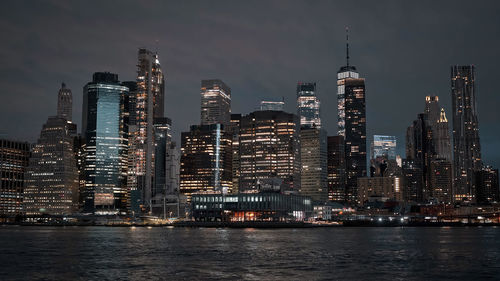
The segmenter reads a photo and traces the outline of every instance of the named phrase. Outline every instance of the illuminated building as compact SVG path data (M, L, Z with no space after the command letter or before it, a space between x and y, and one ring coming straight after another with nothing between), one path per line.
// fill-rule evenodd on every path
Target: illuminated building
M374 135L371 143L370 172L370 177L379 176L383 176L383 172L387 166L389 160L396 160L396 148L397 142L395 136Z
M448 121L445 114L444 109L440 107L439 102L439 96L426 96L425 111L426 117L426 125L430 128L432 135L431 134L433 148L436 158L452 161L451 150L451 144L449 132Z
M180 193L190 198L193 193L202 192L214 192L226 194L231 192L232 185L231 150L231 142L232 138L231 134L225 131L223 125L219 124L211 125L195 125L191 126L190 131L181 133L181 153L180 176Z
M475 69L473 65L467 66L451 66L451 86L453 119L453 142L455 179L454 180L454 189L455 199L468 198L473 200L476 193L474 181L474 173L481 169L481 153L479 135L478 117L476 103L475 74Z
M256 111L241 118L239 143L240 151L240 177L239 192L254 191L258 189L259 181L268 179L277 178L283 180L283 188L288 189L299 190L300 182L300 168L299 121L296 115L280 111Z
M85 85L83 94L82 125L82 132L85 142L85 170L84 174L85 180L85 196L84 211L99 214L114 214L119 213L123 214L127 212L127 189L126 185L127 177L128 130L126 121L128 88L120 84L118 80L118 75L107 72L98 72L93 74L93 80Z
M142 48L138 52L138 58L136 87L127 82L128 87L132 88L136 95L130 95L129 104L129 108L135 105L135 109L130 114L130 146L131 152L129 153L130 169L128 173L128 186L131 196L131 209L134 213L141 212L150 212L154 185L155 160L154 155L155 145L154 118L164 118L164 77L159 60L158 54Z
M328 197L330 201L345 201L345 158L344 141L342 136L328 136L327 142L327 156L328 188Z
M303 195L311 197L315 201L319 201L324 202L328 200L328 183L327 160L327 132L319 128L309 127L305 127L300 130L300 135L301 163L302 167L301 172L301 182L299 192Z
M423 168L420 162L416 160L410 159L404 159L402 162L402 170L405 181L404 191L405 201L412 202L421 202L423 197L423 190L424 183Z
M76 132L76 125L68 121L63 117L68 116L66 111L61 116L49 117L46 123L44 124L37 143L33 149L25 175L24 206L25 212L27 216L50 214L48 215L66 215L75 213L78 209L79 191L79 177L74 150L74 139Z
M354 66L349 65L349 45L347 40L347 61L346 66L341 67L337 74L337 89L338 111L338 135L344 137L345 151L346 191L346 201L352 204L357 204L357 178L366 176L367 172L366 153L366 113L365 90L365 82L363 78L359 78L359 74Z
M26 167L28 166L30 154L30 143L15 141L4 139L0 139L0 192L0 222L10 221L14 220L16 215L21 215L23 212L22 206L24 185L24 175Z
M452 203L452 186L453 178L452 163L445 159L437 159L431 161L430 166L430 181L429 196L435 200L440 203Z
M231 90L223 81L216 79L212 80L201 80L201 125L223 124L225 126L229 125L231 117Z
M316 95L316 83L307 83L299 82L297 85L297 114L300 119L300 123L301 127L314 127L319 128L321 127L320 110L320 102Z
M403 191L404 189L403 177L365 177L363 178L358 178L358 200L362 206L363 205L372 198L375 197L379 198L383 201L393 201L402 202L404 199Z
M231 122L229 127L228 125L228 132L232 134L232 193L238 193L239 189L240 175L240 140L239 142L240 134L240 130L241 114L231 114Z
M242 193L223 196L219 194L199 194L193 195L191 203L191 214L194 220L199 221L231 221L235 222L256 221L303 221L312 214L312 201L310 197L294 194L285 194L277 192L261 192L257 193Z
M269 110L276 111L283 111L284 109L284 103L285 105L284 99L281 101L272 100L266 99L267 100L262 100L260 103L260 110L263 111Z
M66 84L62 83L61 88L58 93L57 112L57 116L58 116L67 120L68 121L72 121L72 93L70 89L66 88Z
M479 204L486 204L496 202L500 202L499 178L498 169L494 169L493 167L489 166L484 166L481 170L477 171L475 177L476 182L477 202Z
M171 129L172 123L170 119L165 117L161 118L154 118L154 137L155 135L154 144L155 147L154 152L154 187L152 191L151 205L152 215L159 215L163 209L164 201L167 194L167 155L171 140Z

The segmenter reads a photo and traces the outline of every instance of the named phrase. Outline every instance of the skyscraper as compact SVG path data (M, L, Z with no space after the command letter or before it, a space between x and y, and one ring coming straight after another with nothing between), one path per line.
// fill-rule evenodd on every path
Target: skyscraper
M231 89L222 81L218 79L212 80L201 80L201 125L207 125L218 124L229 125L231 118Z
M297 114L300 119L300 123L301 127L314 127L321 128L320 109L320 102L316 95L316 83L307 83L299 82L297 85Z
M345 155L346 159L345 163L346 171L346 201L356 205L357 201L357 178L366 176L367 172L366 155L366 113L365 90L365 82L363 78L359 78L359 75L355 67L349 64L349 44L347 40L347 60L346 66L341 67L337 74L337 83L338 89L337 93L338 103L338 135L344 137L345 145Z
M154 186L154 153L155 147L154 118L164 118L164 75L159 60L158 54L152 52L146 49L141 48L138 52L138 61L137 76L135 94L128 102L135 104L135 111L130 114L131 122L129 123L133 124L130 129L131 139L130 149L132 149L131 156L132 168L129 172L128 183L128 187L131 193L131 207L134 212L140 211L147 212L151 211L151 203ZM132 88L134 85L126 84Z
M392 160L396 160L396 150L397 142L395 136L375 135L374 134L373 139L371 146L371 159L375 159L378 157L382 157L387 160L391 159Z
M256 111L241 117L239 145L240 149L240 178L239 191L254 191L258 189L260 182L265 181L281 180L285 189L298 191L300 184L300 169L299 121L296 115L280 111Z
M330 201L339 201L341 202L345 200L345 156L344 141L342 136L328 136L327 153L327 157L328 185L328 196Z
M444 159L431 160L429 172L430 174L429 192L429 196L439 202L448 203L452 203L452 187L453 177L452 164L448 160Z
M314 200L324 202L328 200L328 195L327 146L327 132L319 128L309 127L311 128L305 127L300 129L300 140L301 158L300 158L302 167L301 172L301 177L300 192L302 195L309 196Z
M481 168L481 170L477 171L475 176L476 186L477 203L482 204L487 204L500 201L499 178L499 174L498 170L490 166L485 166Z
M158 215L162 213L164 205L164 201L167 194L167 156L171 141L171 129L172 123L170 119L165 117L161 118L154 118L154 132L155 138L154 142L155 146L154 153L154 187L152 190L151 209L153 215Z
M190 198L193 193L200 192L214 192L226 194L231 192L232 183L231 154L231 144L232 136L224 130L224 126L220 124L213 124L211 125L195 125L191 126L190 131L181 133L181 155L180 178L180 192Z
M57 111L57 115L58 117L66 119L68 121L72 121L72 93L70 89L66 88L66 87L65 83L62 83L61 88L58 93Z
M476 102L475 79L475 68L472 64L467 66L451 66L451 86L453 119L453 141L454 163L455 178L454 182L455 196L455 200L460 200L464 198L474 199L475 195L474 173L481 169L481 153L479 137L479 129Z
M126 183L127 176L128 130L125 118L128 107L126 96L128 95L128 88L120 84L118 80L118 75L107 72L98 72L93 74L93 80L85 85L83 94L82 125L82 132L85 142L85 199L84 208L86 212L92 212L98 214L126 214L128 201Z
M79 189L79 176L75 156L73 143L76 132L76 125L61 117L56 116L54 117L49 117L46 123L44 124L37 143L33 149L29 164L26 170L25 177L26 184L25 186L24 207L27 216L47 214L54 215L66 215L74 213L78 209Z
M260 110L263 111L270 110L279 111L283 111L284 109L284 103L285 105L284 99L280 101L276 100L267 99L265 100L261 100L260 105Z
M23 194L25 181L24 177L26 167L28 166L30 154L30 144L26 142L15 141L4 139L0 139L0 173L1 177L0 184L0 222L10 221L14 221L16 216L23 214L23 209L22 205L23 201Z

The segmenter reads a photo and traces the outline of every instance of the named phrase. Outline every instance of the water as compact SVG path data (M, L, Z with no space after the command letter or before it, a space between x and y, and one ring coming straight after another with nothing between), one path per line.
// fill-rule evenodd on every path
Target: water
M429 280L444 279L453 280L500 280L500 228L390 228L326 228L304 229L240 229L188 228L54 227L36 227L2 226L0 230L0 280L86 280L90 279L111 280L146 280L150 279L193 280L247 279L252 280Z

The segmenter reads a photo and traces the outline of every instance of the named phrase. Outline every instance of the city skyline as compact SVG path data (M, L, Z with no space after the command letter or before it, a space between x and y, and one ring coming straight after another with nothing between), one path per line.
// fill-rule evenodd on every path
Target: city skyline
M377 134L394 135L403 140L406 125L421 108L422 98L428 95L438 95L446 112L451 112L451 95L449 87L449 66L457 64L473 64L477 66L477 93L481 143L485 162L500 166L500 153L494 147L499 134L494 128L498 115L493 106L499 98L494 95L495 55L493 51L499 43L482 34L493 34L499 30L482 13L496 11L498 7L485 9L483 4L475 4L466 9L439 3L430 11L418 6L414 9L402 4L391 5L399 14L408 16L402 27L396 29L390 25L400 19L366 3L359 12L371 19L375 14L382 18L373 28L365 22L358 23L344 16L330 17L321 10L339 12L353 8L348 4L341 4L335 9L327 3L308 5L297 2L282 8L278 2L271 2L260 17L274 28L257 35L264 25L254 22L250 16L252 10L242 4L228 6L237 12L219 17L203 25L196 19L206 7L201 3L195 7L180 5L175 8L178 13L165 22L159 12L151 14L151 21L145 21L144 26L163 22L164 29L156 29L148 34L142 34L138 28L120 19L115 19L120 28L119 36L124 36L123 31L128 30L123 43L118 46L105 37L112 34L97 28L107 20L92 25L84 34L103 43L96 53L88 44L76 49L70 42L73 37L70 27L81 28L84 19L70 17L76 12L84 12L87 7L77 5L72 8L56 2L48 2L48 7L68 21L63 31L57 34L47 28L34 27L29 31L10 33L20 28L18 20L6 15L2 22L11 38L0 50L1 55L22 53L22 65L13 64L6 56L1 82L7 89L1 95L6 101L1 108L1 132L5 137L34 142L47 113L55 109L55 100L47 98L56 93L63 80L73 92L74 122L80 125L82 88L89 76L96 71L108 71L119 74L123 81L134 80L137 48L145 45L160 54L166 78L165 115L173 119L173 138L179 141L180 133L199 121L196 106L186 106L199 100L199 80L218 78L231 85L233 98L233 112L250 113L263 97L284 98L286 112L294 112L295 84L299 81L316 81L318 98L322 101L322 116L324 127L331 136L336 130L335 72L345 62L345 25L351 29L351 60L367 80L367 137ZM221 45L198 47L189 32L193 32L214 43L203 34L217 30L221 41L227 42L235 34L239 42L229 41L234 45L230 50ZM20 18L34 23L45 21L53 13L39 6L35 16L28 8ZM313 40L306 46L298 41L289 42L290 32L283 32L283 38L272 39L285 26L292 27L304 39ZM302 7L308 11L318 13L317 19L309 19L301 24L293 16ZM467 31L475 29L490 30L477 34L469 33L472 38L466 41L455 32L462 27ZM440 25L433 32L430 23L421 28L417 27L417 18L425 18ZM450 16L466 14L472 26L452 21ZM370 35L369 30L383 27L391 37ZM15 49L16 45L28 42L33 46L33 50ZM124 9L125 15L131 16L135 4L127 3ZM34 105L26 102L45 97L48 102ZM50 70L46 58L60 58ZM303 67L295 69L288 61L298 61ZM10 10L16 11L24 7L11 4ZM266 49L258 44L263 39L269 43ZM432 50L421 46L434 41ZM100 14L112 8L105 3ZM403 154L404 147L398 146L398 153ZM12 116L16 116L16 122L7 121ZM396 46L405 50L404 54L396 50ZM397 105L405 109L392 108L388 105ZM449 46L460 45L449 52ZM401 34L404 28L409 29L409 33ZM274 64L268 60L275 55ZM58 67L62 62L69 67ZM28 71L24 64L33 66ZM397 66L403 71L392 71ZM283 8L286 13L278 17ZM163 9L169 14L172 9ZM490 54L487 58L480 53ZM47 44L54 41L54 47ZM25 107L15 106L24 103ZM23 77L22 83L17 77Z

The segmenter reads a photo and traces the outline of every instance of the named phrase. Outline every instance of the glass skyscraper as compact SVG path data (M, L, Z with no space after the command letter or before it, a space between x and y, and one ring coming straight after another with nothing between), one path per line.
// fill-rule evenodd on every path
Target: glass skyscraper
M120 84L118 80L118 75L107 72L98 72L93 74L93 80L85 85L83 94L82 127L82 132L85 142L85 169L84 173L85 181L85 197L84 208L86 212L92 212L98 214L123 214L127 212L127 189L126 182L127 178L128 128L125 119L128 108L127 100L128 88Z
M378 135L374 135L371 147L371 159L377 159L378 157L382 157L387 160L396 160L396 148L397 142L395 136Z
M465 66L451 66L451 86L453 119L453 136L454 168L455 176L454 185L455 193L454 191L455 200L460 200L463 198L473 199L476 195L474 177L475 172L480 170L482 165L481 160L481 155L478 120L476 102L475 73L475 68L472 64Z
M222 81L218 79L212 80L201 80L201 125L207 125L218 124L229 125L231 118L231 89Z
M297 85L297 113L300 119L300 123L301 127L307 127L311 128L314 127L319 128L321 127L320 110L320 102L316 95L316 83L307 83L299 82Z

